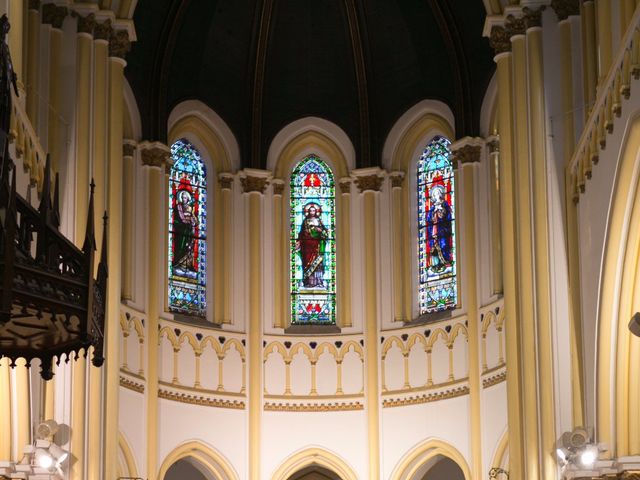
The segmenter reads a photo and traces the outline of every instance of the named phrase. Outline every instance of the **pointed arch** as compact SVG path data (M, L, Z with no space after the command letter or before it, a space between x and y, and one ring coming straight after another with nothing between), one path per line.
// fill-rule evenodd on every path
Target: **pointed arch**
M288 480L292 475L301 470L310 466L319 466L331 471L337 475L343 480L359 480L354 471L347 462L335 453L320 447L310 447L293 454L287 458L277 469L271 477L274 480Z
M168 470L173 464L182 459L190 458L196 461L205 468L217 478L221 480L239 480L239 476L231 464L223 455L213 448L199 441L190 441L176 447L163 461L157 476L158 480L164 480L166 474Z
M394 469L390 478L393 480L415 480L415 476L422 466L437 456L443 456L448 458L455 462L460 468L464 474L465 480L472 480L470 469L464 457L456 448L441 440L437 439L429 439L415 447L404 456L398 463Z
M119 454L118 469L122 475L119 476L139 477L134 454L130 446L122 432L118 432L118 440Z

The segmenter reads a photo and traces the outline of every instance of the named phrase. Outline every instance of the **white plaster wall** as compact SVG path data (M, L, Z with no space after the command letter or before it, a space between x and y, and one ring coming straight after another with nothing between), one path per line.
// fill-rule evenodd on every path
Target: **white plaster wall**
M264 412L262 416L262 438L269 441L263 441L262 456L262 478L271 479L274 472L287 458L296 452L311 447L319 447L330 451L344 459L347 463L358 475L359 479L366 480L368 456L366 421L366 415L364 411L346 411L342 412ZM313 431L313 435L308 434Z
M382 478L386 479L390 478L391 473L402 457L419 444L428 439L436 439L446 442L458 450L466 459L470 459L469 410L469 400L467 395L450 399L417 405L381 409L381 440Z
M120 404L118 421L119 429L129 445L132 451L135 460L139 475L146 477L150 474L147 472L146 451L146 415L140 414L146 410L146 400L144 394L139 393L125 388L119 388L119 400Z
M481 419L482 441L482 453L483 471L488 471L502 437L507 431L507 400L506 381L485 389L481 392Z
M169 400L160 399L158 411L158 470L168 454L181 444L194 440L200 441L213 447L225 457L234 468L241 480L247 478L247 444L248 446L246 411L221 408L215 408L181 403Z

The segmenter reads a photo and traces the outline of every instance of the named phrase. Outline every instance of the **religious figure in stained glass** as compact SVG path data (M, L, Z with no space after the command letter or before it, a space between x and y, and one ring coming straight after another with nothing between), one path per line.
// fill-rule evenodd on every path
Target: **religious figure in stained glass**
M418 178L418 225L419 229L418 248L419 270L419 304L420 314L429 313L455 308L457 304L457 291L455 245L455 214L454 171L450 159L450 142L446 138L437 136L428 144L418 162L417 174Z
M331 170L321 159L314 155L309 155L296 166L291 177L291 264L290 272L291 277L291 324L335 324L335 185Z
M183 139L175 142L171 148L174 164L170 171L169 192L169 246L168 285L169 307L172 312L204 316L206 309L206 168L197 150L190 143Z

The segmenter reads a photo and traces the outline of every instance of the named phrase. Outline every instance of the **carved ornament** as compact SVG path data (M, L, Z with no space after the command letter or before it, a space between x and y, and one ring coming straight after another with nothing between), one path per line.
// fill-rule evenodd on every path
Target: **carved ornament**
M458 149L453 152L453 156L454 162L458 165L464 165L464 164L480 162L481 154L481 146L477 145L464 145Z
M40 9L41 1L39 0L29 0L28 5L28 9L31 10L38 10Z
M245 403L244 401L213 398L197 395L191 395L183 393L179 393L162 389L158 389L158 397L161 398L176 401L182 403L204 406L222 408L237 409L241 410L245 408Z
M529 7L523 7L523 16L525 23L527 29L534 27L541 27L542 23L542 13L545 9L547 7L543 5L536 9L533 9Z
M339 187L342 194L350 194L351 192L351 179L349 178L344 178L339 181Z
M243 191L245 193L257 192L263 194L265 189L269 182L269 179L265 177L251 176L245 176L240 178Z
M94 30L94 38L97 40L110 40L113 31L110 18L101 23L96 23Z
M73 15L78 18L77 29L77 33L84 33L93 34L94 29L96 24L95 14L91 13L84 17L74 12Z
M555 12L557 16L559 21L565 20L570 16L579 15L580 11L580 7L579 0L551 0L551 7Z
M404 172L398 171L396 172L392 172L389 176L391 182L392 188L401 188L404 180L405 175Z
M131 49L131 43L129 39L128 31L124 30L120 30L113 32L109 39L109 57L116 57L124 59L126 55Z
M129 143L124 143L123 146L123 156L133 157L135 150L136 147L135 144Z
M510 37L517 35L524 35L526 31L526 25L524 17L516 17L511 14L506 17L505 22L505 27Z
M272 181L273 194L276 195L282 195L284 190L284 183L281 179L276 179Z
M161 168L170 162L171 154L169 150L158 146L149 148L145 148L141 150L141 154L142 164L145 166Z
M57 5L53 3L48 3L43 5L42 12L42 24L50 24L53 28L60 29L68 13L67 7Z
M218 179L220 187L224 190L230 190L232 187L234 179L232 175L227 173L223 173L219 175Z
M490 45L494 50L496 55L501 53L510 52L511 48L510 34L505 27L501 26L493 26L491 30L489 41Z
M493 138L487 142L488 149L490 154L497 153L499 153L500 149L500 147L499 138L495 137Z
M368 191L380 191L384 178L377 174L372 174L370 175L356 177L355 182L359 189L361 193Z

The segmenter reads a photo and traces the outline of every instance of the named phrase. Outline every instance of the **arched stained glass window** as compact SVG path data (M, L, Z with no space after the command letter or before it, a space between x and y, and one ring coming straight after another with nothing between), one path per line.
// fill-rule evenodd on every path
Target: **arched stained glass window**
M291 323L295 325L326 324L335 325L336 298L335 223L335 185L333 175L330 169L321 159L314 155L309 155L296 166L292 174L290 187L291 203L290 218L291 224L290 239Z
M450 157L450 140L437 135L427 146L418 161L417 170L418 213L419 303L420 314L429 313L455 308L457 304L455 221L455 205L454 172Z
M198 151L185 138L175 142L171 148L174 164L170 171L169 186L168 282L168 304L171 311L190 315L205 316L206 310L206 246L207 210L206 169Z

